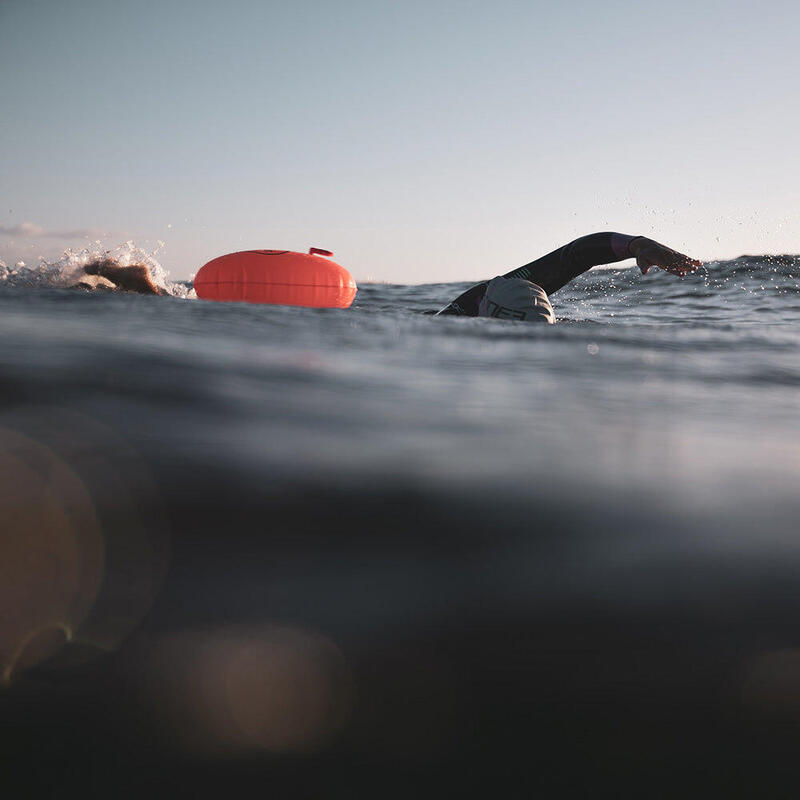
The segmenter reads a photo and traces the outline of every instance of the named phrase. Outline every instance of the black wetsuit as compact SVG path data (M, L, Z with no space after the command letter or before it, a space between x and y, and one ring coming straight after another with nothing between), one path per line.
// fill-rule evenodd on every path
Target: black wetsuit
M604 232L584 236L536 260L503 275L504 278L520 278L538 285L549 295L558 290L580 274L595 266L612 263L632 258L627 245L636 237L612 232ZM454 300L438 313L450 315L477 316L480 302L484 295L489 281L485 281L472 287Z

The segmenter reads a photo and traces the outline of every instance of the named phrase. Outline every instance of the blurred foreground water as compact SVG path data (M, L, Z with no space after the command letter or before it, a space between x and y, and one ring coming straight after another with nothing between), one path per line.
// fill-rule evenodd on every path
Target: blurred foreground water
M0 564L0 708L3 773L19 796L140 796L145 790L195 798L258 789L280 797L564 796L571 792L658 796L728 794L775 796L800 778L795 755L800 739L800 403L800 259L749 257L715 264L684 280L626 270L590 272L554 296L557 326L428 316L467 285L363 286L349 312L216 303L175 298L57 289L53 280L8 280L0 292L0 510L4 516Z

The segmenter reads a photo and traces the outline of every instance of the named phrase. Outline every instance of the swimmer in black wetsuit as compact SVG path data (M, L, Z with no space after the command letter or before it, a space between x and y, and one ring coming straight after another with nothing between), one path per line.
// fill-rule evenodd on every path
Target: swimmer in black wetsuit
M595 266L635 258L642 274L647 274L651 267L655 266L678 276L684 276L696 270L702 263L646 237L607 232L591 234L580 238L536 260L492 280L475 285L454 300L437 313L441 315L488 316L520 320L556 322L548 297L580 274Z

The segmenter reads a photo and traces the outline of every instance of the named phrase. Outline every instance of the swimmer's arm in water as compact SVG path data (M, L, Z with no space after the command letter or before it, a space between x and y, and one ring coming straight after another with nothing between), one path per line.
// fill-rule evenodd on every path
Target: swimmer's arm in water
M98 275L110 281L122 290L131 291L143 294L162 295L167 294L164 290L157 286L153 281L148 268L144 265L136 265L122 266L108 259L92 261L84 267L84 273L91 275Z
M579 275L595 266L613 263L633 257L644 275L654 265L674 274L683 275L695 270L701 263L648 238L604 231L582 237L536 260L505 274L504 278L521 278L537 284L549 295L561 288ZM472 287L439 312L439 314L476 316L487 282Z

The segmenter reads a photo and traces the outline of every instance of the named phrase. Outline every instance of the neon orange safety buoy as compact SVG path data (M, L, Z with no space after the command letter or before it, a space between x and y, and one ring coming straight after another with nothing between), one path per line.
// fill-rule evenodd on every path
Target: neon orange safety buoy
M310 307L349 308L357 293L357 285L347 270L328 258L333 252L312 247L307 254L281 250L255 250L232 253L215 258L200 269L194 279L194 289L200 299L223 301L236 301Z

